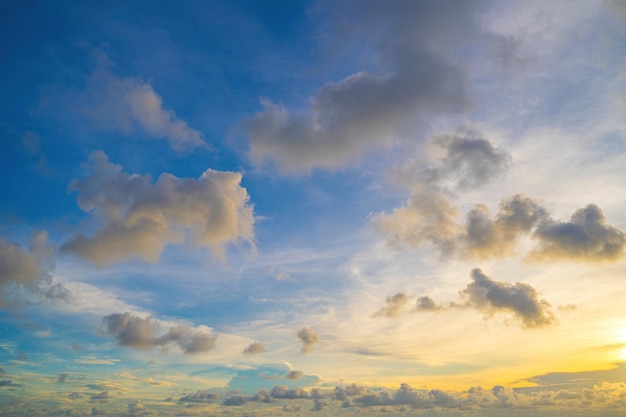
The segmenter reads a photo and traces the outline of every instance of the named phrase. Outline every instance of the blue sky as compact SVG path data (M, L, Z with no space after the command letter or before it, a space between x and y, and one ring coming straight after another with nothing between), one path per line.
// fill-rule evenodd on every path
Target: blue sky
M625 9L623 1L365 1L93 2L22 2L2 5L0 47L0 164L3 170L0 193L0 415L193 415L371 414L456 416L535 415L623 415L626 349L625 273L626 114Z

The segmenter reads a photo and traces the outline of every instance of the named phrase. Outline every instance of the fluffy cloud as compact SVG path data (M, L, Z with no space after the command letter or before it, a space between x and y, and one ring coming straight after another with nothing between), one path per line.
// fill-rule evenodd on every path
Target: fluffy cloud
M461 293L467 300L467 305L474 307L491 314L501 311L511 312L522 321L526 327L540 327L552 324L555 318L550 310L550 304L543 300L538 299L537 291L528 284L518 282L513 284L495 281L484 274L480 269L476 268L471 273L472 282Z
M243 354L253 355L262 353L267 351L264 344L261 342L253 342L243 350Z
M482 137L481 133L474 131L458 132L439 134L432 143L436 152L443 154L437 166L417 173L417 178L421 178L425 182L436 185L442 188L457 190L465 190L478 188L497 179L505 176L511 164L511 156L505 151L496 147L491 141Z
M626 236L622 231L607 224L601 209L592 204L575 212L568 223L553 220L548 211L535 200L520 194L501 200L497 216L493 217L485 205L479 204L467 213L465 225L458 224L456 208L449 196L438 190L424 186L415 190L404 207L394 209L390 214L380 213L372 217L373 225L387 240L390 245L397 247L421 247L428 243L436 245L443 255L455 255L470 259L486 259L501 258L516 254L519 238L528 237L534 245L526 259L538 261L558 260L591 261L613 261L623 257L626 244Z
M304 327L297 332L297 337L301 340L303 344L301 350L301 354L305 354L310 352L314 344L316 344L319 340L319 336L312 330L308 328Z
M193 393L184 396L179 399L179 402L194 402L196 403L211 402L216 399L220 398L220 394L206 390L200 390Z
M47 232L43 231L35 231L30 238L30 244L28 248L0 237L0 303L8 306L17 302L39 302L46 299L53 300L60 300L69 302L72 298L70 293L62 283L53 281L51 275L54 268L54 255L55 249L53 245L49 244Z
M437 304L436 303L433 299L427 296L422 296L417 299L416 308L417 311L439 311L444 309L445 308Z
M571 217L570 222L559 222L550 219L540 224L533 236L538 239L540 243L539 247L531 254L532 258L540 260L549 259L575 259L593 261L615 260L623 256L626 243L626 236L623 232L607 224L602 211L595 205L591 204L576 211Z
M397 293L396 295L390 296L386 298L386 306L384 307L374 314L374 317L396 317L401 314L402 311L409 301L409 298L403 293Z
M312 97L310 110L292 111L266 100L262 110L247 121L251 157L257 164L267 158L276 161L280 168L287 171L307 171L315 167L334 169L357 157L366 149L389 146L411 128L433 114L463 112L471 107L468 77L455 52L479 41L487 45L494 41L493 37L482 32L476 19L478 2L469 1L462 4L448 1L430 2L419 1L384 4L374 1L342 2L343 16L349 15L352 32L343 34L372 42L378 55L379 73L357 72L336 83L327 83Z
M296 380L302 377L303 373L302 371L290 370L285 376L286 379L292 380Z
M137 134L154 139L168 139L171 148L178 152L187 152L200 147L207 147L203 136L200 132L189 127L186 122L178 118L172 110L164 108L162 98L154 90L151 85L138 78L126 77L117 77L109 72L110 63L104 57L100 57L100 62L88 81L86 91L78 100L85 105L79 111L100 128L112 131L117 131L129 135Z
M71 181L70 189L78 193L78 203L81 209L94 214L103 225L91 237L79 234L63 245L61 249L81 256L98 265L106 265L136 256L155 263L166 245L188 241L195 246L202 246L210 249L219 257L223 259L225 247L228 243L243 241L253 244L253 234L254 216L247 192L240 184L242 174L207 170L198 179L182 178L166 173L162 174L154 183L148 175L129 174L122 171L122 167L111 163L105 153L98 151L91 154L85 167L88 173L86 177Z
M167 346L173 344L178 346L185 354L203 353L213 349L217 336L205 332L197 329L194 329L187 325L181 324L171 327L167 333L157 336L160 326L158 321L152 318L143 318L126 312L122 314L116 313L104 317L102 322L105 331L115 337L118 341L119 345L142 349L148 349L159 346Z

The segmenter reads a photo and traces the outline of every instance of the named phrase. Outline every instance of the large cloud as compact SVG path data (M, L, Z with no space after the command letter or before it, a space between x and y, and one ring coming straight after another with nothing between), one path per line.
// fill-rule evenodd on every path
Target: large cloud
M223 258L226 244L239 241L246 241L252 245L254 217L247 190L240 185L241 173L223 172L208 169L198 179L180 178L168 173L161 174L154 183L150 176L124 173L121 166L113 164L103 152L98 151L91 154L85 167L88 173L86 177L74 180L70 184L70 189L78 192L78 205L85 211L94 213L103 226L91 236L79 234L62 246L62 250L74 253L100 265L126 260L135 256L155 263L166 245L188 241L195 246L203 246L211 249L218 257Z
M394 2L355 1L341 3L343 16L350 15L350 32L342 31L348 39L353 36L374 46L378 65L377 73L357 72L335 83L327 83L311 98L311 108L301 111L293 111L267 100L263 102L263 110L247 120L251 159L257 163L271 158L285 171L307 171L316 167L331 169L342 167L346 162L360 155L365 149L389 146L414 126L433 114L462 112L470 108L471 104L467 74L456 53L478 41L486 41L485 46L495 39L480 29L477 19L479 2L429 1Z
M168 140L171 148L178 152L187 152L199 147L207 147L203 136L200 132L189 127L187 123L176 116L172 110L164 108L162 98L154 90L150 84L138 78L126 77L117 77L108 71L110 64L103 55L99 60L98 66L88 81L86 91L78 100L84 106L79 110L100 128L112 131L118 131L128 135L137 134L151 138Z
M193 328L187 325L181 324L171 327L167 333L157 336L160 326L158 321L150 317L144 318L126 312L108 315L103 318L103 326L106 332L114 336L118 341L119 345L142 349L148 349L160 346L176 345L186 354L202 353L210 350L214 347L217 335L208 333L202 330Z

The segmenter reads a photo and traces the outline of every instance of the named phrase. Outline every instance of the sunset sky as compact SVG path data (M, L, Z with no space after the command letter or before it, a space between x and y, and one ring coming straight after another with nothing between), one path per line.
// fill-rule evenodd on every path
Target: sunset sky
M623 0L478 1L378 0L312 1L56 1L4 2L0 8L0 294L0 416L306 416L624 416L626 412L626 4Z

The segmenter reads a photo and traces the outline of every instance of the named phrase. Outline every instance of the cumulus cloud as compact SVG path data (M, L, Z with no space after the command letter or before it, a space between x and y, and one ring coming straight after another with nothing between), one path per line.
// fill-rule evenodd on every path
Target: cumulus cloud
M386 239L391 246L420 248L427 244L434 244L444 256L454 255L469 259L493 259L516 255L520 238L528 237L532 246L526 259L537 261L562 260L587 261L613 261L623 257L626 245L626 235L620 230L607 224L601 209L592 204L576 211L567 223L554 220L547 209L538 202L522 194L518 194L502 200L497 215L492 216L487 206L479 204L467 213L465 225L458 224L457 210L450 197L437 189L422 187L414 191L407 203L388 214L380 213L372 217L373 225Z
M494 36L483 33L477 21L478 2L430 2L418 1L384 4L374 1L342 2L343 13L350 16L351 34L344 30L344 34L370 42L378 55L378 72L357 72L339 81L326 84L311 98L311 108L301 111L293 111L267 100L262 101L263 110L246 121L250 145L250 155L255 164L271 158L285 171L307 171L313 168L336 169L362 154L366 149L386 147L408 135L403 135L407 130L434 114L464 112L471 107L468 78L454 51L480 41L490 44Z
M55 262L55 246L48 243L48 234L44 231L34 231L30 238L30 244L26 247L0 237L0 305L10 306L16 303L27 302L27 303L40 302L47 299L54 300L71 301L72 297L68 289L61 282L53 282L52 275Z
M433 244L439 248L444 255L454 252L456 245L456 241L462 229L457 220L458 216L458 210L448 195L430 186L421 186L416 188L404 206L394 209L390 214L380 213L372 217L372 222L376 230L382 234L390 245L400 248L411 247L420 247L428 243Z
M267 351L263 342L253 342L244 349L243 352L244 354L253 355L259 354Z
M319 337L317 333L307 327L303 327L297 332L297 336L303 344L301 351L302 354L306 354L310 352L313 346L319 341Z
M431 298L427 296L422 296L417 299L416 307L417 311L439 311L445 309L444 307L439 305Z
M59 383L64 383L68 381L69 375L66 373L62 373L58 375L56 382Z
M207 390L201 390L191 393L180 398L178 402L192 402L199 403L208 402L212 402L212 401L220 398L220 394Z
M290 370L285 376L286 379L293 380L298 380L301 376L302 378L303 373L302 371Z
M389 317L391 318L396 317L401 314L402 311L409 301L409 297L402 293L398 293L392 296L388 296L385 301L386 301L386 305L373 315L376 317Z
M247 190L240 185L241 173L223 172L208 169L198 179L180 178L168 173L162 174L154 183L149 175L130 174L123 172L121 166L111 163L104 151L93 152L84 166L88 176L71 181L70 190L78 192L77 200L81 209L94 214L102 226L92 235L77 234L60 248L64 251L74 253L98 265L105 265L135 257L155 263L166 245L187 241L193 245L211 249L216 256L223 259L225 246L230 243L245 241L253 246L253 234L254 217Z
M117 77L109 71L110 63L102 55L95 70L88 81L86 90L78 100L83 106L78 110L99 128L152 139L167 139L171 148L178 152L188 152L201 147L208 147L202 134L191 127L177 116L173 110L164 107L162 97L156 93L150 84L138 78L128 77Z
M539 247L531 254L532 258L539 260L570 259L593 261L615 260L623 256L626 243L626 235L622 231L607 224L602 211L594 203L578 210L571 216L570 222L559 222L550 219L540 224L533 236L539 241Z
M440 134L433 140L432 145L437 153L443 153L438 165L418 174L418 178L428 183L435 184L442 188L457 190L466 190L478 188L495 180L505 176L511 164L511 156L505 151L495 146L492 142L484 138L478 131L460 131L456 132Z
M149 317L143 318L126 312L122 314L118 313L105 316L102 323L105 331L116 338L120 346L127 346L140 349L149 349L159 346L167 346L173 344L177 346L186 354L202 353L213 349L217 338L217 335L207 333L184 324L180 324L172 327L163 335L157 336L160 326L157 320Z

